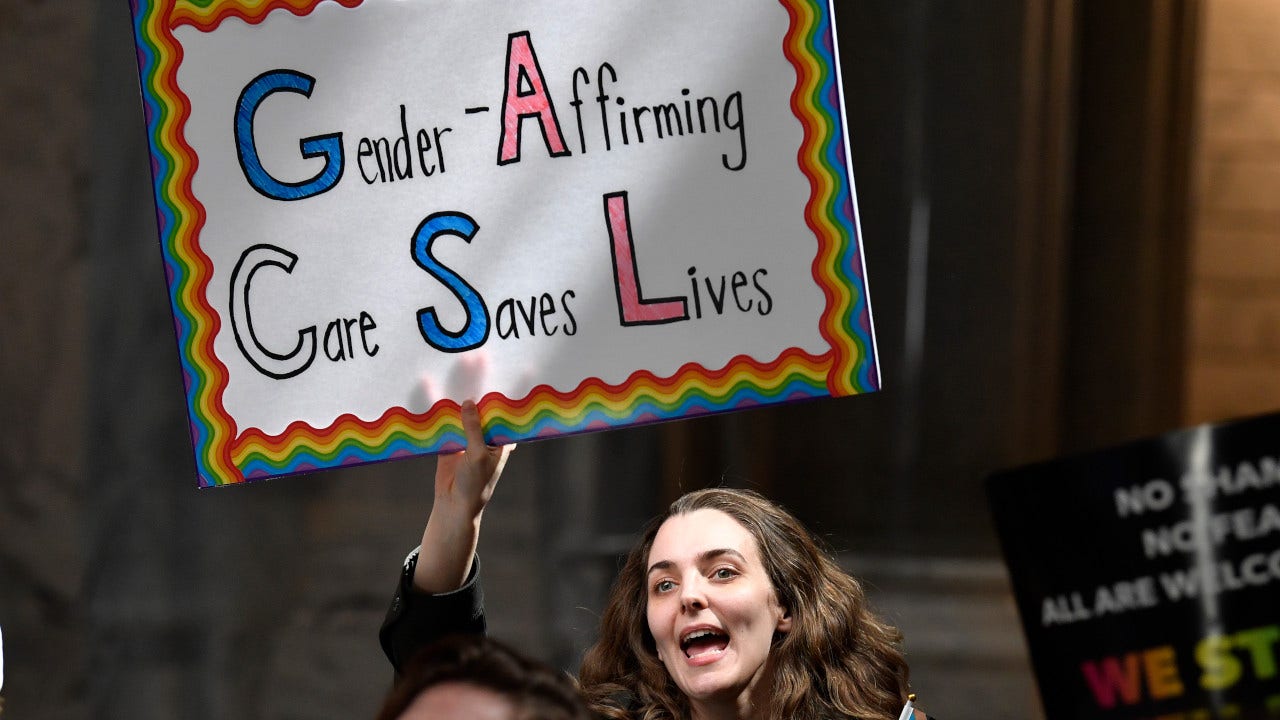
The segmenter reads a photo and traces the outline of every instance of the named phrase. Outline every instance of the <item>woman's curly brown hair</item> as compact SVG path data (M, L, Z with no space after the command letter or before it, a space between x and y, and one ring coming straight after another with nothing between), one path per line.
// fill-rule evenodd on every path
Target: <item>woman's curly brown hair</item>
M687 493L672 504L665 515L654 520L645 528L641 543L630 552L612 588L602 619L599 639L583 657L579 683L590 707L603 716L617 720L675 720L689 717L689 702L672 680L657 655L655 642L648 628L646 609L646 571L649 553L660 526L668 518L702 509L720 510L733 518L753 536L779 603L792 616L792 631L775 638L771 654L775 667L772 697L762 717L768 720L826 720L837 717L864 720L895 720L908 694L908 669L900 648L901 634L871 611L859 582L839 567L795 516L753 491L715 488Z

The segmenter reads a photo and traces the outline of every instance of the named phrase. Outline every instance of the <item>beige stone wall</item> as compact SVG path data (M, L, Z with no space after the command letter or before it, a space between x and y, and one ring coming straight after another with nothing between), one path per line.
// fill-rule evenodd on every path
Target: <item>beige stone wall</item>
M1191 326L1189 336L1186 420L1195 423L1280 410L1280 3L1275 0L1205 0L1202 36L1193 200L1194 222L1188 294Z

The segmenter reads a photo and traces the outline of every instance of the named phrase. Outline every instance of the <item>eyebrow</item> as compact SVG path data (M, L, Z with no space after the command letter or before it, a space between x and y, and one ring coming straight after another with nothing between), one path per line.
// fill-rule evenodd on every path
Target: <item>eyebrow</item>
M722 556L731 556L745 563L746 561L745 557L738 551L730 548L718 548L707 550L698 554L696 561L700 564L705 562ZM652 564L645 575L651 574L656 570L666 570L674 567L674 563L669 560L663 560Z

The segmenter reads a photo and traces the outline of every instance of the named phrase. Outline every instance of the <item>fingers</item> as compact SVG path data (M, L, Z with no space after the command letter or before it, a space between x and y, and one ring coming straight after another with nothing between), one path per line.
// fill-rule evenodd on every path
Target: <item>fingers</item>
M451 491L459 468L464 460L465 454L462 450L451 453L441 453L436 456L436 467L434 483L436 497L447 494Z
M462 403L461 414L464 433L468 450L480 450L485 447L485 443L478 408L472 400L467 400Z
M467 439L467 450L473 447L478 448L487 448L497 453L499 446L488 445L484 438L484 429L480 424L480 410L472 400L462 400L462 433ZM500 453L505 461L507 456L516 446L515 442L510 445L503 445Z
M496 454L496 461L494 475L496 476L501 474L508 460L511 453L516 447L515 443L492 448Z
M483 435L483 430L477 405L472 400L465 400L461 406L461 415L467 453L487 453L498 458L501 463L505 463L507 457L516 447L515 443L499 446L487 445Z

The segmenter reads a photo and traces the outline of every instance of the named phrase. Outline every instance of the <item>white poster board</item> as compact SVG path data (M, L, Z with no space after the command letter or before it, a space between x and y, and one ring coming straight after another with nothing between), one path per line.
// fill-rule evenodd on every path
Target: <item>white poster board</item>
M830 5L806 0L592 3L567 1L348 0L197 2L135 0L133 7L160 222L201 484L212 485L457 448L459 402L477 399L490 441L509 442L877 388L879 382L844 129Z

